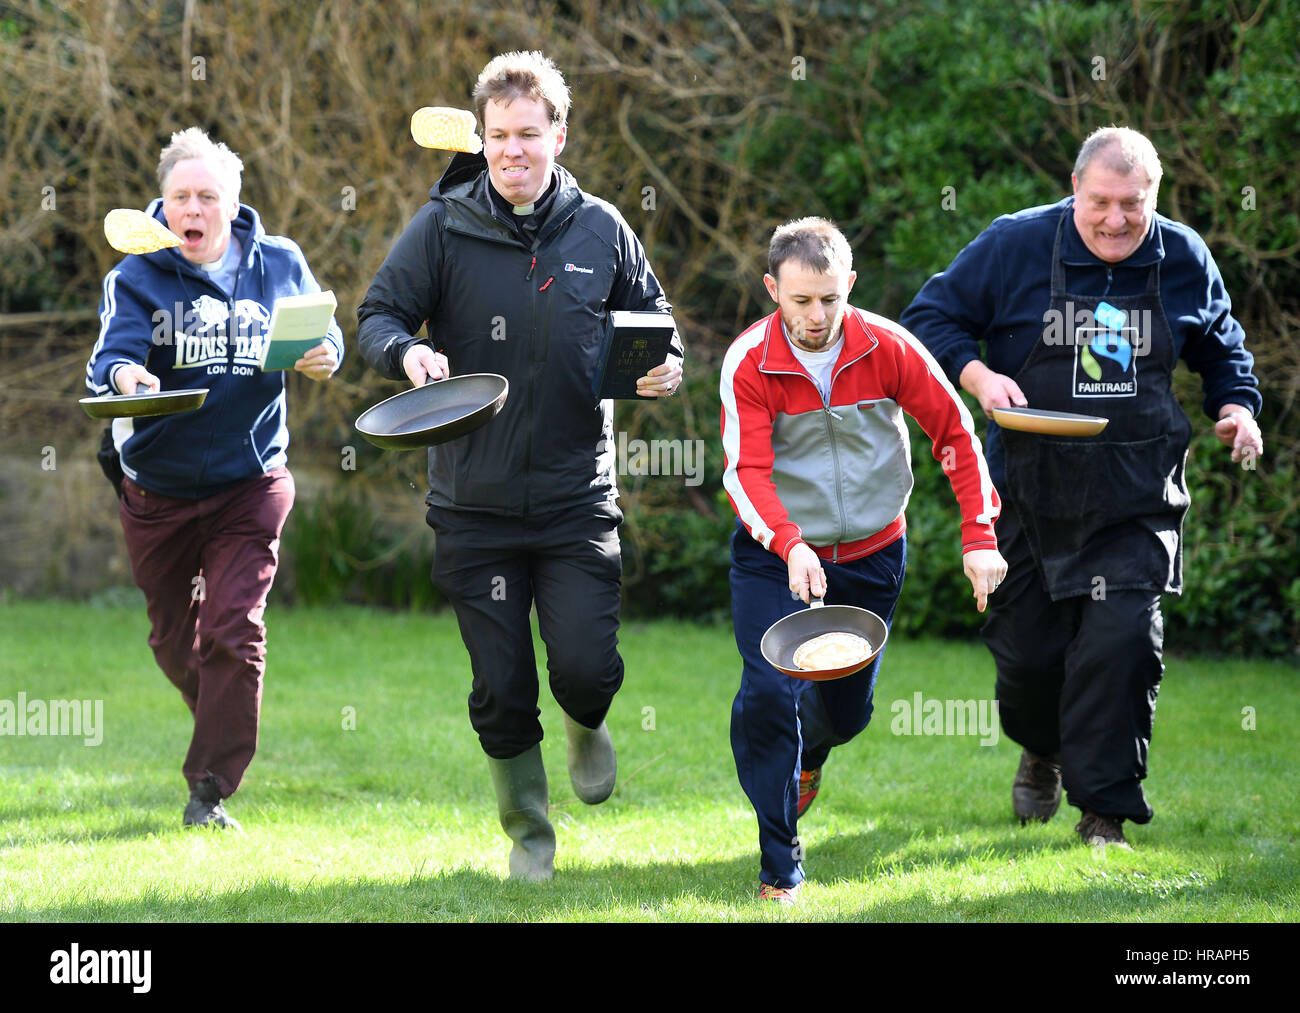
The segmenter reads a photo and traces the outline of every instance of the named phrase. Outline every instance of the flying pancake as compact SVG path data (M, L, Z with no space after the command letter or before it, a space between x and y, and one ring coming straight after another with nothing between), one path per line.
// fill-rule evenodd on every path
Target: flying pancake
M415 142L425 148L466 152L473 154L482 151L482 142L475 132L476 122L475 114L467 110L445 107L423 107L412 114L410 128Z
M135 209L119 208L108 212L104 220L104 234L110 246L119 252L127 254L148 254L167 248L181 246L183 241L155 219L143 212Z

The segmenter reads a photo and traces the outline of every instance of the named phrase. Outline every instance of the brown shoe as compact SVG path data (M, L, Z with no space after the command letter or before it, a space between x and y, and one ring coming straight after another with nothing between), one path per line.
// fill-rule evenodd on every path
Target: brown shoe
M1013 809L1023 825L1032 820L1048 822L1058 809L1061 796L1061 769L1058 756L1042 757L1023 748L1019 767L1013 783Z
M1075 828L1085 844L1101 848L1108 846L1116 846L1128 850L1132 850L1122 831L1122 819L1108 816L1084 810L1083 817Z

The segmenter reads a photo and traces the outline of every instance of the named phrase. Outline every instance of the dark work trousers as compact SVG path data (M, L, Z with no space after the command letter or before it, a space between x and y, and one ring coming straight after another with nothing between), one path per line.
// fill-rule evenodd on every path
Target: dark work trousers
M433 583L451 603L472 662L473 682L469 700L470 719L486 754L499 760L515 757L543 740L538 704L539 684L530 619L531 608L536 605L541 636L546 646L550 688L558 704L576 721L589 728L598 728L623 680L623 663L617 649L620 604L621 560L617 528L623 517L615 503L597 503L549 514L520 518L430 507L427 520L436 533Z
M997 664L996 690L1002 726L1009 737L1032 752L1045 756L1059 753L1068 803L1075 807L1146 824L1153 814L1139 783L1145 778L1157 695L1164 668L1162 662L1163 622L1158 591L1106 591L1102 572L1092 594L1053 602L1046 592L1014 509L1006 505L997 526L999 549L1010 564L1006 579L989 601L989 616L981 633Z
M739 781L757 814L761 857L760 881L779 887L792 887L804 879L796 823L800 771L821 768L833 746L848 742L868 725L872 714L874 687L884 652L859 672L839 680L816 683L787 676L766 662L759 647L764 633L774 622L807 606L791 597L787 563L763 547L738 525L732 539L731 592L735 636L743 663L740 687L732 707L731 740ZM853 605L873 612L890 624L907 568L905 536L869 556L843 564L822 563L827 575L826 605Z
M294 479L282 466L203 500L175 499L146 490L125 478L119 509L134 579L145 595L151 627L149 642L159 666L179 691L194 716L194 732L182 771L190 787L211 774L224 798L237 790L256 750L265 661L266 630L262 620L268 594L277 571L279 539L294 500Z

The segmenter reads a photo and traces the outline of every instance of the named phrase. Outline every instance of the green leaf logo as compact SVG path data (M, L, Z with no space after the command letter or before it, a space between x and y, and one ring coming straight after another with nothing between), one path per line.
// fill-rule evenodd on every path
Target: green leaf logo
M1095 381L1100 379L1102 375L1102 369L1091 352L1087 345L1081 346L1080 358L1084 371Z

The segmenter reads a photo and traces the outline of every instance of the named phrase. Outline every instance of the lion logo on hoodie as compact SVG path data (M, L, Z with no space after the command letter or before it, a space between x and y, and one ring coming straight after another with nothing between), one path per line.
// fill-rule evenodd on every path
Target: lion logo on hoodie
M202 329L207 329L224 325L229 318L230 313L229 306L224 302L205 294L194 300L192 304L192 311L198 319Z

